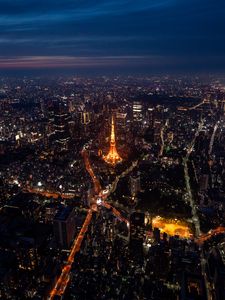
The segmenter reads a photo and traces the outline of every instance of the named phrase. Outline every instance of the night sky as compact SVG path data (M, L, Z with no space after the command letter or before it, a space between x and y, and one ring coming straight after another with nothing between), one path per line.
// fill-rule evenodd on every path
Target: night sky
M225 0L82 0L0 0L0 71L61 69L66 70L81 70L86 72L99 71L106 71L135 73L174 72L210 72L225 73Z

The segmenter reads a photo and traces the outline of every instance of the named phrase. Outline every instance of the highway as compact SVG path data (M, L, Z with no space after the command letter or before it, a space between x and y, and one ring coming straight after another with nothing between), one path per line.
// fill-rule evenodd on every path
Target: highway
M87 171L91 177L93 182L94 188L95 193L98 194L102 191L101 185L98 179L95 175L90 163L88 154L86 149L84 147L81 153L84 160L85 166Z
M188 167L187 162L188 162L186 158L184 158L183 161L184 167L184 171L185 181L188 198L187 198L192 211L192 221L195 226L195 235L197 239L201 234L200 228L200 224L199 219L197 214L196 205L195 205L191 189L190 184L190 178L188 172Z
M87 230L92 218L92 210L91 207L88 211L87 215L81 229L72 246L69 256L68 256L66 265L64 266L60 275L54 287L50 293L49 300L54 299L55 296L62 296L64 293L70 278L70 272L76 253L79 252L84 236Z
M165 125L161 128L160 135L161 141L161 145L158 157L162 156L163 154L165 144L164 137L164 131L166 126L167 128L168 124L168 120L167 118Z
M109 208L116 217L117 218L121 221L126 223L129 227L129 221L121 215L121 214L118 210L108 203L104 201L102 201L101 205L107 208L108 210Z
M190 184L190 180L188 168L188 163L190 155L192 152L193 151L196 139L198 136L203 127L204 121L203 119L199 124L198 128L192 141L188 148L186 157L183 158L184 172L185 181L187 194L188 197L187 198L192 211L192 221L195 226L195 235L197 239L201 234L200 227L200 223L197 212L196 205L194 201Z
M224 234L225 232L225 227L220 226L215 229L210 230L208 233L204 234L203 234L195 241L201 245L202 244L206 241L214 236L218 235L219 234Z
M26 193L31 193L38 194L44 196L48 198L58 199L59 197L63 199L71 199L75 197L75 194L71 193L62 193L54 191L50 191L38 188L30 187L26 186L28 187L24 187L23 190Z
M134 168L138 166L139 160L140 159L138 159L133 162L132 163L130 167L129 167L119 175L117 176L116 177L114 181L112 182L111 186L108 190L108 192L107 197L115 191L117 187L119 180L127 175L131 172L132 172ZM141 158L143 159L143 160L148 157L148 154L147 154ZM100 192L100 197L102 196Z
M204 123L204 120L202 120L199 124L199 125L196 131L195 135L188 148L187 151L186 157L183 158L184 172L185 181L187 194L188 197L187 198L192 211L192 221L195 226L195 233L197 239L201 234L200 227L200 223L197 212L196 205L194 201L190 184L190 180L188 168L188 163L190 155L192 152L193 151L196 139L198 136L203 127Z
M163 154L165 144L164 139L164 125L161 129L160 133L161 143L160 151L159 152L158 157L162 156Z
M220 121L217 121L214 127L212 135L210 141L208 154L211 155L214 142L216 132L218 128Z
M91 207L88 211L85 220L79 233L74 241L67 259L67 263L63 267L61 273L55 285L51 291L49 296L49 300L53 300L55 296L62 296L64 293L70 279L70 274L71 268L75 258L76 253L80 251L81 244L87 231L92 218L93 210L96 210L97 205L100 205L110 210L120 221L125 222L129 227L129 221L116 209L110 204L106 202L106 200L110 194L114 192L117 186L118 182L120 178L126 175L133 170L133 168L137 166L138 160L136 161L126 170L119 176L117 176L107 193L103 193L100 183L98 179L95 175L90 163L89 158L87 151L83 148L82 154L87 172L89 173L92 179L94 187L95 194L93 203ZM192 211L193 217L192 219L196 229L196 237L200 244L202 243L213 235L225 231L225 228L221 227L205 235L201 236L199 220L197 215L196 208L192 195L189 179L187 162L191 152L188 150L187 155L184 159L184 167L186 187L188 193L190 206L192 207ZM201 252L201 262L203 275L205 279L207 290L207 294L210 295L210 291L208 282L206 277L205 268L205 264L206 262L204 258L203 252ZM201 129L203 124L201 123L192 142L190 150L191 148L192 150L197 136ZM212 299L209 296L208 299Z
M62 296L64 293L68 284L70 277L70 272L76 253L80 251L80 248L86 232L87 232L89 224L90 224L92 217L93 210L95 210L95 206L94 203L90 209L89 209L86 217L81 229L74 242L71 248L70 253L67 259L67 262L62 269L62 271L54 287L50 293L49 298L49 300L53 300L55 296ZM101 192L101 186L99 181L95 175L89 161L87 151L83 150L81 153L84 160L85 166L87 171L90 175L93 181L95 193L98 194Z
M204 124L204 120L202 120L199 124L198 128L192 141L187 152L186 158L185 156L183 160L184 170L184 174L187 193L188 197L187 198L189 202L192 212L192 221L195 227L195 234L196 240L199 240L201 236L200 223L199 218L197 212L197 207L194 201L190 184L190 180L188 168L188 163L190 155L193 151L196 139L202 129ZM212 300L210 285L207 278L206 269L206 262L202 248L200 246L200 255L201 269L205 284L207 297L207 300Z
M110 204L106 202L106 200L110 195L110 194L114 192L116 188L120 178L124 176L128 173L137 165L137 161L133 163L130 167L119 176L116 177L115 181L111 184L111 188L107 190L107 193L103 193L103 190L100 183L93 170L90 163L89 158L87 151L83 148L82 155L84 159L85 165L87 171L90 175L92 179L94 187L95 194L94 198L95 206L99 201L99 205L101 205L111 210L114 215L120 220L124 222L129 223L128 220L123 217L120 212L116 209Z
M205 99L203 99L203 101L194 106L193 106L189 108L186 109L190 110L193 110L197 108L206 103L207 103L209 102Z
M70 271L75 258L76 253L80 251L80 248L86 232L91 221L92 217L93 210L96 210L97 203L97 199L102 199L99 204L111 210L115 217L119 219L120 221L125 222L129 227L129 221L121 215L119 211L105 201L110 194L104 195L104 202L102 198L103 196L102 188L98 179L95 175L90 163L87 151L84 148L81 153L83 157L85 165L87 171L91 177L93 182L95 194L93 203L91 207L88 211L87 215L81 229L74 242L71 248L70 253L67 259L67 263L63 267L60 275L55 285L51 291L49 296L49 300L53 300L55 296L62 296L64 293L70 279Z

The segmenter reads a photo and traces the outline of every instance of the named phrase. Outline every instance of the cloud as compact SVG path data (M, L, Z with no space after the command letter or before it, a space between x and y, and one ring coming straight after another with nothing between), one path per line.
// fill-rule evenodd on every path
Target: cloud
M0 57L0 68L4 69L17 68L19 69L24 68L24 69L28 68L56 68L63 67L61 68L70 67L89 67L87 68L102 66L117 66L134 65L132 66L146 64L146 60L150 64L154 65L156 61L161 61L162 59L161 57L129 56L110 56L94 57L90 57L58 56L22 56L20 57Z
M225 8L224 0L213 1L209 0L141 0L137 1L131 0L47 0L43 1L37 0L0 0L0 53L2 60L8 56L15 57L91 57L112 57L145 57L148 63L147 57L154 56L157 62L159 57L163 58L167 57L167 60L163 60L165 64L173 57L172 62L179 67L179 56L191 62L196 58L221 57L225 56L225 20L224 16ZM31 62L25 61L30 66Z
M82 56L30 56L0 57L0 71L11 71L9 70L19 71L23 70L32 71L36 70L40 71L49 70L65 70L65 69L73 71L80 70L85 70L88 72L105 70L103 72L110 72L112 71L118 73L122 72L143 73L152 73L160 71L164 73L172 71L179 71L183 73L185 71L194 72L209 71L205 66L210 66L211 70L221 72L225 66L225 61L224 57L210 56L206 58L200 58L197 56L194 57L162 56L153 55L149 56L127 56L103 56L102 57L96 56Z

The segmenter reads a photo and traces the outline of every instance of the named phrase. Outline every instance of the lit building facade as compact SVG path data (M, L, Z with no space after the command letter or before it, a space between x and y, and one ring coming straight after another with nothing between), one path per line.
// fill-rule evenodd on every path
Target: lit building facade
M143 118L143 114L142 110L143 108L141 102L135 101L133 104L133 121L136 122L142 122Z

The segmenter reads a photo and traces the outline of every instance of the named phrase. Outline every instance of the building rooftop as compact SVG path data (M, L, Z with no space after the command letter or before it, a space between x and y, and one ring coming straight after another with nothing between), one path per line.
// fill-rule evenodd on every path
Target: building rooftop
M74 207L66 207L62 209L56 214L56 215L54 219L56 222L56 220L61 221L66 221L71 212L72 212L73 208Z

